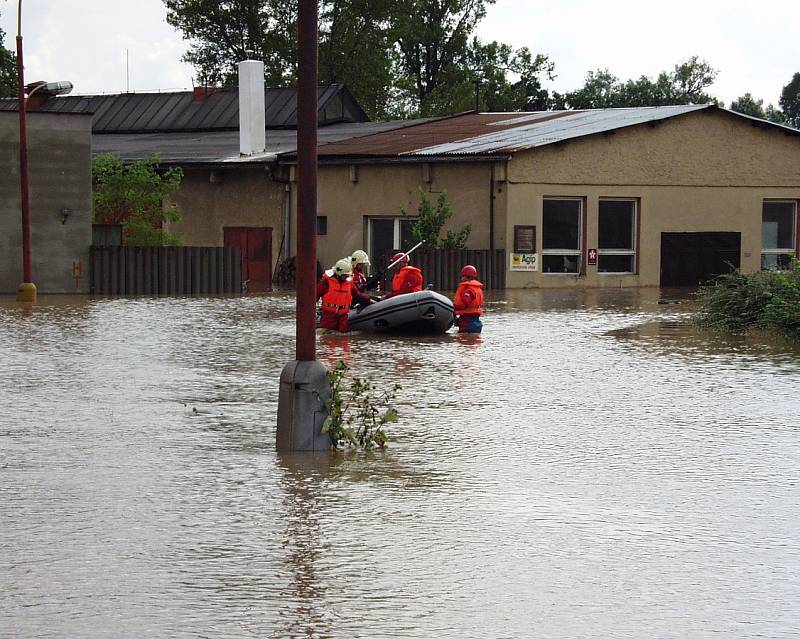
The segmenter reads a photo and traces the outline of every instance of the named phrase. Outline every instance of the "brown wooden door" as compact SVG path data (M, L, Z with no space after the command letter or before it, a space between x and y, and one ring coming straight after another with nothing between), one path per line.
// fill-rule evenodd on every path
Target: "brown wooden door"
M242 253L242 280L247 282L247 292L265 292L271 290L272 270L271 263L272 229L268 227L224 227L224 246L239 246Z

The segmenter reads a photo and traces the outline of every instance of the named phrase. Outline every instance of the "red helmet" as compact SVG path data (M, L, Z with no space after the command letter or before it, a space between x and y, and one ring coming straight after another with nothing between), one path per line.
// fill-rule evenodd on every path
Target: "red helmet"
M398 251L391 259L390 263L401 262L399 263L408 264L409 260L408 256L404 253Z
M461 276L464 277L464 276L473 278L477 278L477 269L472 265L465 265L461 271Z

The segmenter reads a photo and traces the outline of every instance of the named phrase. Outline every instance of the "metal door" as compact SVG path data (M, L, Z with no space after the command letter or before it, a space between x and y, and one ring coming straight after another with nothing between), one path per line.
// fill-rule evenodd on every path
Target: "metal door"
M225 227L224 232L224 246L239 246L242 253L242 280L247 283L247 292L265 292L271 290L272 270L271 264L272 256L272 229L268 227Z

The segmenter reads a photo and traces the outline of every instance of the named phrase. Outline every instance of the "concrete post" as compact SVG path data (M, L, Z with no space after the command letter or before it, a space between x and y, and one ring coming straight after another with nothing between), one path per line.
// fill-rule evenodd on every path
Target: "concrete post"
M317 31L318 9L317 0L300 0L299 9L298 120L298 200L296 289L297 293L296 318L296 360L286 365L281 373L276 440L277 449L283 451L316 451L331 448L330 435L320 433L327 412L325 405L331 392L325 366L315 360L316 320L315 314L317 171Z

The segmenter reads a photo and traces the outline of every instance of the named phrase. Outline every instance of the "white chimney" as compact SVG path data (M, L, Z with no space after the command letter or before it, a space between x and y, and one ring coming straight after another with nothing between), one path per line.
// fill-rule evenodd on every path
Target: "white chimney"
M239 112L240 154L245 155L251 155L265 152L265 111L264 62L255 60L247 60L238 63L239 85Z

